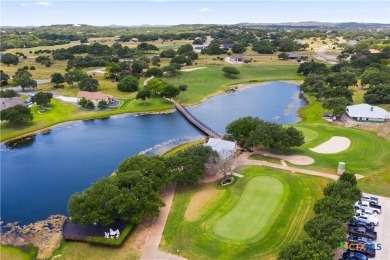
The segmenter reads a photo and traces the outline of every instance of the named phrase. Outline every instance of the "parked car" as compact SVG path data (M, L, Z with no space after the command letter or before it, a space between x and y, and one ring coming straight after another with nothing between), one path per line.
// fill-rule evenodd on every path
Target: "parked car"
M372 239L362 236L349 236L348 238L348 242L354 243L358 243L371 244L373 243Z
M367 223L366 221L362 220L360 220L352 219L348 224L349 227L365 227L367 231L368 230L371 231L375 231L375 226L372 225Z
M367 229L364 227L349 227L348 229L348 233L353 236L364 236L371 239L372 240L376 240L377 238L377 232L365 230Z
M366 209L362 208L364 209L357 209L356 208L355 213L363 213L367 215L371 215L376 216L377 214L373 209L365 208Z
M375 213L377 214L381 213L381 207L380 205L372 204L368 203L370 202L364 201L357 201L354 205L355 209L364 209L371 210Z
M342 258L339 260L368 260L368 257L365 255L359 252L348 250L345 253L344 251Z
M363 254L369 258L374 258L376 255L376 251L372 248L374 247L367 247L367 245L361 243L357 243L352 246L351 245L352 249L351 251L356 252Z
M378 205L379 201L377 197L370 196L366 194L362 194L362 197L361 195L360 201L364 201L369 202L369 203L374 205Z
M356 213L354 216L354 219L357 220L362 220L369 224L373 226L378 226L379 222L377 217L372 215Z

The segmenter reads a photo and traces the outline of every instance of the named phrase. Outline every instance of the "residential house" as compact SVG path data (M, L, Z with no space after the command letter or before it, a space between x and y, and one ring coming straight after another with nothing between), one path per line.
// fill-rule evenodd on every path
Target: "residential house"
M83 91L79 91L77 95L77 99L78 103L82 98L88 99L86 100L91 100L94 104L96 106L98 105L99 101L105 101L109 104L114 102L114 96L106 94L99 92L93 92Z
M346 113L350 119L351 119L358 122L366 122L383 123L388 120L390 119L390 113L383 109L379 107L370 105L368 104L360 104L356 105L346 106Z
M235 142L227 141L221 139L213 138L209 138L209 139L206 145L210 147L219 154L220 158L225 159L234 157L235 153L236 153L237 145Z
M13 97L9 98L0 98L0 111L1 111L10 107L13 107L17 105L26 105L23 100L19 97Z
M244 56L230 56L229 59L231 62L241 63L245 61L246 60Z
M232 49L233 45L234 44L228 43L223 43L218 46L222 49Z
M293 53L289 53L288 56L288 60L297 60L301 58L301 56L297 54Z

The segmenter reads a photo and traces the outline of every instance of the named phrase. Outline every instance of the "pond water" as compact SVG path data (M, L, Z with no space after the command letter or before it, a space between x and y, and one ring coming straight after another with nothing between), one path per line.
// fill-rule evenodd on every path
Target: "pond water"
M69 197L76 192L80 192L89 186L99 178L109 176L117 167L122 160L143 151L148 154L161 153L168 148L183 142L200 139L204 136L183 118L178 112L173 113L156 115L133 115L117 116L106 119L72 122L53 127L51 131L33 136L19 141L1 145L1 218L4 223L18 221L25 224L44 219L53 214L67 214L66 206ZM239 117L250 115L259 117L265 120L282 123L293 123L299 120L296 114L297 109L305 103L298 97L299 89L297 85L281 82L272 82L263 86L249 88L230 94L226 94L214 97L202 104L189 108L192 113L212 128L221 133L229 122Z

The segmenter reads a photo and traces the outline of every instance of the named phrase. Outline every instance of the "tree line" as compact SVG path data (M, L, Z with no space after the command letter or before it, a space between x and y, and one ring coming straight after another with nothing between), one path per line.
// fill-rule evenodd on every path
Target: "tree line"
M361 198L361 192L357 185L357 181L354 174L345 172L340 177L336 182L329 183L323 190L324 197L318 200L314 205L314 211L316 215L312 218L304 225L304 229L309 236L307 239L295 241L284 247L279 253L278 260L298 260L302 259L321 260L331 260L334 256L334 250L338 247L339 243L347 240L347 232L345 223L352 218L354 210L354 203Z

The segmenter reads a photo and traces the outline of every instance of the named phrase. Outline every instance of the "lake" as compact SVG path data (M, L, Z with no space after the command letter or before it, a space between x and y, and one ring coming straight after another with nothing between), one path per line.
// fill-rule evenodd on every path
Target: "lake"
M161 153L171 147L184 142L204 138L202 134L185 120L178 112L168 114L148 115L128 115L116 116L106 119L71 122L53 127L50 132L33 136L19 141L1 145L1 218L5 223L17 221L26 224L44 219L53 214L67 214L67 201L72 194L82 191L100 178L109 176L117 167L120 162L133 155L143 152L150 154ZM283 82L271 82L258 87L253 87L234 92L213 97L201 104L188 109L207 125L220 133L224 133L225 126L231 121L239 117L251 115L256 116L269 121L287 124L300 121L296 114L298 108L304 104L303 100L298 98L299 86Z

